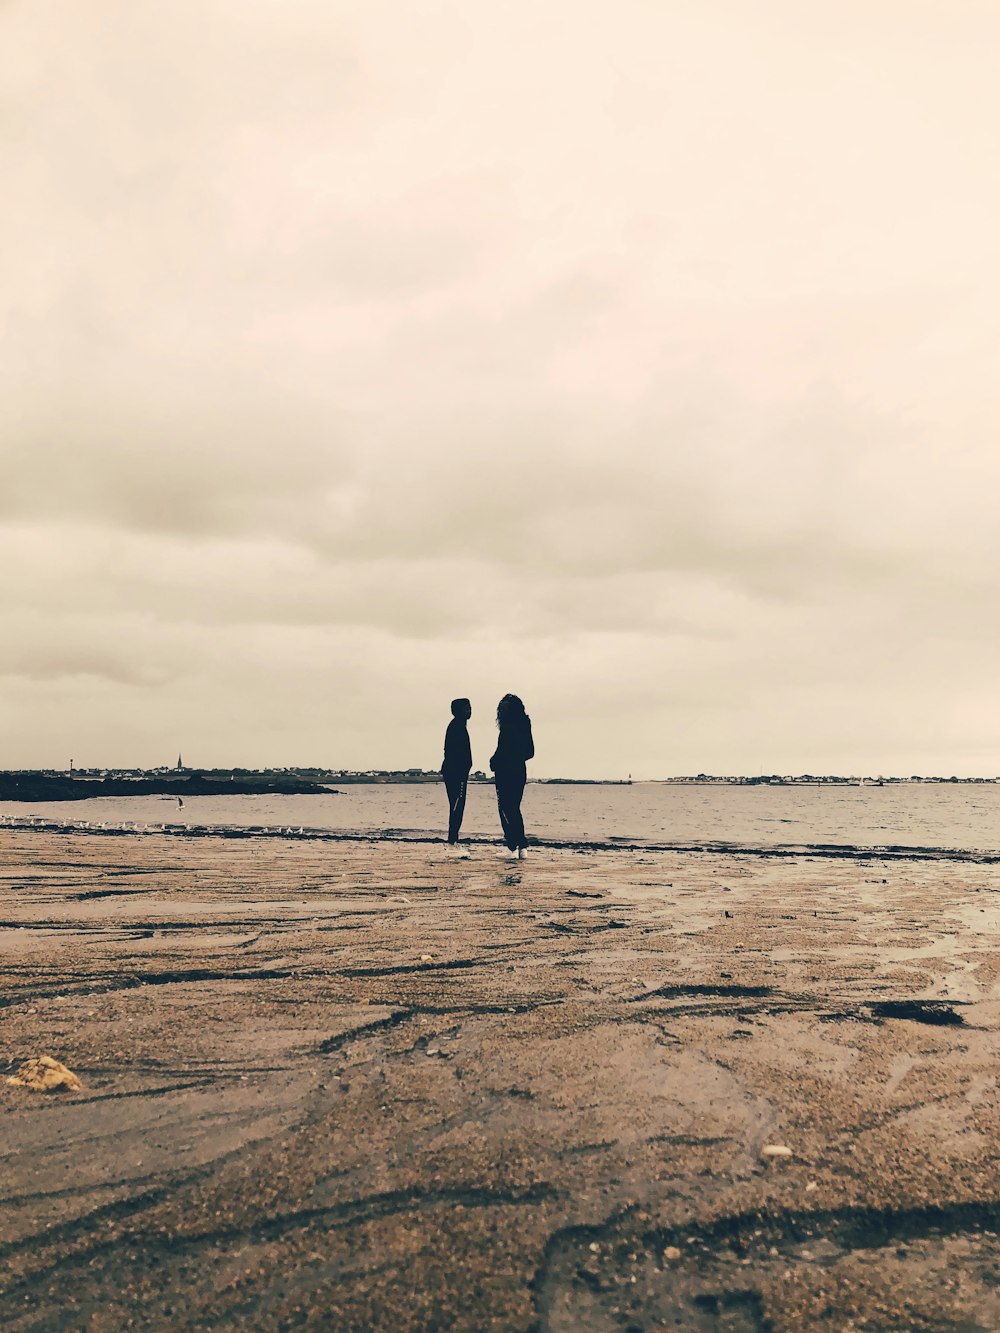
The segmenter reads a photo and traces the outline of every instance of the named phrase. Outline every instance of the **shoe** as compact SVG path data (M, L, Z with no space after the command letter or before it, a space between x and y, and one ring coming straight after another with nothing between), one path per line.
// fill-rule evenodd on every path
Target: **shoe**
M517 859L522 860L527 859L527 848L522 847L518 849L517 854Z
M514 860L518 859L518 855L517 851L504 848L496 853L497 858L503 860Z

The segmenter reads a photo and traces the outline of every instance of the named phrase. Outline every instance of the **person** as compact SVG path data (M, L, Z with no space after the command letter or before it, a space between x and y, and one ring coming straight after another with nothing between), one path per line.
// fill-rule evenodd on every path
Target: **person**
M527 845L520 806L526 782L526 762L535 755L530 719L520 698L512 694L506 694L499 702L496 715L499 734L496 750L490 761L490 767L494 774L499 816L506 846L510 852L523 859Z
M472 714L471 702L465 698L458 698L451 702L452 719L447 726L444 743L444 755L441 772L445 784L449 805L449 818L448 845L457 846L464 812L468 779L472 766L471 746L466 725Z

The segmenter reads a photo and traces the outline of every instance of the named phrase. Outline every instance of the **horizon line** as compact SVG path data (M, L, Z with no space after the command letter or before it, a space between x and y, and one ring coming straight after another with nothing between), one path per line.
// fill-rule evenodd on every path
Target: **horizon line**
M739 783L757 785L777 782L895 784L919 781L988 783L1000 783L1000 774L984 776L936 773L911 774L808 772L700 773L680 773L655 777L567 776L529 777L529 782L544 783L634 785L645 783ZM201 773L320 773L343 777L388 777L431 779L440 776L439 770L409 766L405 768L339 768L318 764L296 764L253 767L246 765L204 765L200 766L169 764L146 767L138 765L78 765L67 767L52 766L0 768L0 774L50 774L71 777L79 775L143 774L161 776L180 773L191 776ZM491 780L491 774L475 768L469 776Z

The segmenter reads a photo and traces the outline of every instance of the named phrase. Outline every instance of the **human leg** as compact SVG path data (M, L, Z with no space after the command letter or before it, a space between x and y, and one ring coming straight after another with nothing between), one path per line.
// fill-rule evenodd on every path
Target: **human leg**
M498 775L495 781L495 786L499 817L503 834L504 840L509 850L514 851L517 845L512 839L508 821L506 785L502 777Z
M524 826L520 806L526 780L519 775L508 776L497 775L496 787L499 815L506 845L513 852L526 845Z
M449 820L448 841L451 845L457 843L464 814L467 786L467 779L463 777L450 777L445 777L445 782L449 803Z
M509 817L511 824L511 831L514 838L516 848L520 850L527 846L525 831L521 809L521 803L525 787L525 779L519 778L511 793L511 801L509 809Z

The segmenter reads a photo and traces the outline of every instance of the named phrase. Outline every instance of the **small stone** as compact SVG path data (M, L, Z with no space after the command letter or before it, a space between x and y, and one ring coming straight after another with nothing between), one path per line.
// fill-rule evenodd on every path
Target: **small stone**
M675 1246L669 1246L664 1249L663 1254L664 1260L673 1262L679 1260L681 1256L681 1250Z
M600 1246L595 1242L591 1242L589 1246L589 1250L593 1253L600 1253Z
M49 1056L43 1056L26 1060L6 1082L11 1085L21 1086L40 1091L76 1091L81 1089L83 1085L77 1075L60 1062Z
M792 1150L785 1145L775 1144L764 1145L761 1151L761 1156L772 1159L781 1158L789 1158L793 1156Z

